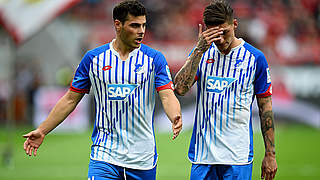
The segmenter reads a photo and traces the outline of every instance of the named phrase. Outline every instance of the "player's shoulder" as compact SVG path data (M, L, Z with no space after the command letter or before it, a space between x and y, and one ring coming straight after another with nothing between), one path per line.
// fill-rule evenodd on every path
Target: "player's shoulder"
M243 46L244 46L244 48L254 55L256 58L263 57L264 57L264 55L262 51L252 45L247 42L245 42Z
M152 58L154 58L158 56L163 56L163 54L159 51L150 47L150 46L143 44L141 44L140 51L141 51L146 55Z
M88 51L87 50L87 55L91 56L89 57L93 57L97 56L102 53L108 50L109 48L110 50L110 43L106 43L108 44L105 44L95 48Z

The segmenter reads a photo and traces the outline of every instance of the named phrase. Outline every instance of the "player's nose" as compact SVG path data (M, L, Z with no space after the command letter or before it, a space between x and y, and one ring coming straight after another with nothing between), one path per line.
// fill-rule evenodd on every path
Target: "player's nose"
M138 33L140 34L144 34L145 32L145 27L144 26L140 26L139 30L138 28Z

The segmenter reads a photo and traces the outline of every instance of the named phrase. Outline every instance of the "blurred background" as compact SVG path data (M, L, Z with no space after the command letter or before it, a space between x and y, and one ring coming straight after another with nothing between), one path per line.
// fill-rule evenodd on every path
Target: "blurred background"
M57 101L67 90L76 68L86 51L111 41L115 36L112 17L112 9L119 0L0 0L0 164L0 179L86 179L87 169L89 160L90 140L94 110L92 106L92 94L86 95L77 108L66 121L48 136L39 151L39 156L35 158L25 156L22 146L24 141L22 134L29 132L45 119L51 109ZM273 106L276 124L276 149L279 169L276 179L320 179L320 173L320 65L320 0L230 0L239 23L236 35L264 52L270 67L273 89ZM147 9L147 30L144 43L162 52L166 56L173 77L183 64L187 55L195 45L198 33L198 24L202 23L202 13L209 0L141 0ZM170 140L170 124L160 106L156 106L155 123L159 156L157 179L188 179L191 165L187 158L187 153L193 122L196 90L194 86L191 91L183 97L179 97L182 107L184 125L183 132L175 142ZM255 152L253 179L259 178L261 162L264 154L263 142L260 131L257 108L254 108Z

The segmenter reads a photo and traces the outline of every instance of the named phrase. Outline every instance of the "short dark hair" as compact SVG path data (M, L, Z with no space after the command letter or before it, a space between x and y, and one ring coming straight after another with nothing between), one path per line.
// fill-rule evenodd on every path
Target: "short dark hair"
M233 11L229 3L228 3L224 0L215 0L209 4L205 9L203 15L203 20L206 26L217 26L226 22L227 22L230 24L232 23L234 18Z
M113 18L114 20L118 20L123 23L127 20L128 13L134 16L141 16L146 15L146 10L145 8L139 1L135 0L125 0L116 5L113 10Z

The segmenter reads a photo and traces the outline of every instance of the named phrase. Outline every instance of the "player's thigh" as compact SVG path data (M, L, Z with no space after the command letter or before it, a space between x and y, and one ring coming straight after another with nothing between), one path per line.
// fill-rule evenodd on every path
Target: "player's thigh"
M251 180L252 178L252 163L245 165L221 165L218 171L220 172L218 172L220 176L224 180Z
M122 171L123 168L106 162L93 160L90 159L88 174L88 180L122 180L124 179Z
M124 172L125 178L127 180L155 180L156 178L156 165L155 167L149 170L139 170L135 169L125 168Z
M216 169L213 165L201 164L192 164L191 171L190 180L218 180Z

